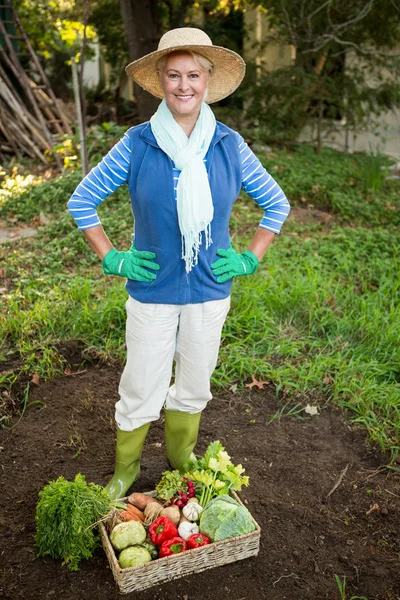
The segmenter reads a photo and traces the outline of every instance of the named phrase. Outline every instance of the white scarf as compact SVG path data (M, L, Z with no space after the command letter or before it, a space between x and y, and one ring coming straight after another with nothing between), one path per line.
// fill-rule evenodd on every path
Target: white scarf
M182 237L182 257L185 261L186 272L189 273L198 262L199 249L202 242L202 232L204 231L206 246L206 250L212 242L211 235L211 222L213 218L214 211L207 171L203 161L215 131L216 122L215 117L211 109L206 103L202 102L200 113L194 129L189 138L174 118L164 98L150 121L152 131L160 148L169 156L174 163L176 168L181 171L178 182L177 191L177 209L179 225Z

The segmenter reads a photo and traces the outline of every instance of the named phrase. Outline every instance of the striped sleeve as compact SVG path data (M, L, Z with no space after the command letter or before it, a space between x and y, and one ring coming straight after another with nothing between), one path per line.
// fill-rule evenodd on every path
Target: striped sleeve
M290 211L290 205L284 193L278 184L262 165L258 158L254 154L240 135L236 133L238 140L242 166L242 187L264 211L264 213L259 226L278 234Z
M100 222L96 209L104 199L122 185L127 182L127 178L129 169L131 152L129 136L126 134L110 151L97 166L93 168L78 186L67 203L67 207L77 224L79 229L83 230L98 226Z

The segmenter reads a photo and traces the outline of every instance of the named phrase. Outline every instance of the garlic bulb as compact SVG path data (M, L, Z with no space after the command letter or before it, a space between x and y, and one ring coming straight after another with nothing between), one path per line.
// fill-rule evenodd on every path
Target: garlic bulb
M178 528L178 532L180 537L186 541L193 534L199 533L199 528L196 524L189 521L185 521L180 524Z
M183 508L182 512L183 514L188 520L193 522L198 520L203 509L199 503L195 502L190 502Z

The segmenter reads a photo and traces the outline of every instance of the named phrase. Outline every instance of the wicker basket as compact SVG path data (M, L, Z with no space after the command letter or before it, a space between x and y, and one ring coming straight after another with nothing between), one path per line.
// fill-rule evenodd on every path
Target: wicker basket
M114 578L122 594L145 589L161 583L236 561L258 555L261 529L254 519L253 520L256 528L254 532L220 541L172 556L154 560L141 566L121 569L110 541L104 524L100 522L100 533L102 544L109 561ZM237 494L231 491L231 496L238 502L242 504ZM155 497L155 491L148 494Z

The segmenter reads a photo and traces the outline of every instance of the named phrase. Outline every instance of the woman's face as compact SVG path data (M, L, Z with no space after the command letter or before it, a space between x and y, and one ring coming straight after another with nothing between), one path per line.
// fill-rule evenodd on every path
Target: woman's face
M208 72L201 69L190 54L184 53L168 55L166 63L160 75L160 82L168 107L179 123L179 117L183 118L192 117L196 119L199 113L204 94L206 90L210 76Z

